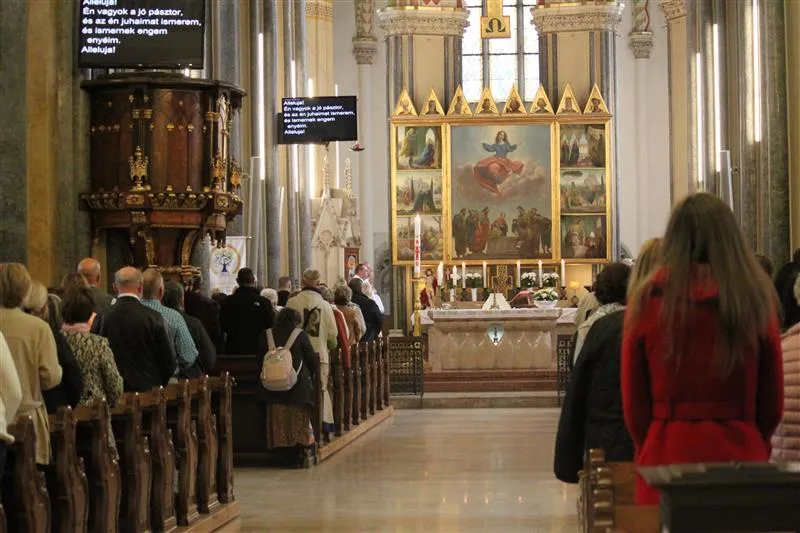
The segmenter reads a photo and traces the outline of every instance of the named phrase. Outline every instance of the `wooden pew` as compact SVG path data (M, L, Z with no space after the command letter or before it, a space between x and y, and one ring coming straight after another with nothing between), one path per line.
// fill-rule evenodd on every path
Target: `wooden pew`
M579 492L577 505L578 509L578 517L579 533L590 533L592 529L593 501L593 495L594 491L597 487L596 483L596 469L605 465L605 455L604 450L598 449L591 449L586 455L584 459L584 467L579 473Z
M233 482L233 432L232 409L232 391L234 384L233 378L228 372L224 372L218 377L209 377L209 386L212 396L212 405L217 415L218 427L218 439L219 447L217 471L217 492L219 501L223 503L230 503L234 501Z
M378 341L376 340L369 343L368 353L369 363L369 375L368 373L370 391L369 396L369 403L368 407L370 416L375 414L377 406L377 359Z
M32 418L28 415L17 418L13 424L8 425L7 431L16 441L8 446L8 454L5 474L3 478L2 495L4 508L6 509L6 522L9 533L49 533L51 529L50 500L46 487L44 474L36 469L36 437Z
M56 414L49 416L52 457L52 463L46 476L50 498L53 533L85 533L88 529L88 483L84 468L84 460L78 456L76 448L76 422L71 407L60 407Z
M2 504L0 504L0 533L8 533L6 517L4 508Z
M109 439L114 437L109 434L111 416L106 400L101 398L93 400L90 404L76 406L74 413L76 424L76 448L85 465L89 483L89 531L93 533L116 533L119 529L118 518L120 510L121 486L121 477L119 465L109 444Z
M175 451L173 443L172 431L168 429L166 410L167 401L163 387L158 387L149 393L140 393L140 403L142 410L142 425L144 435L149 439L152 464L150 508L151 523L153 531L168 533L175 531L178 527L175 509L174 487L175 483Z
M383 403L386 408L390 405L390 396L391 392L390 381L390 373L389 350L390 339L388 337L384 337L383 350L383 377L384 381L383 390Z
M142 426L142 413L139 393L125 393L120 399L119 403L111 410L113 431L119 453L122 476L122 501L119 518L122 531L129 533L142 533L150 531L150 501L152 466L148 439L144 436Z
M371 381L370 376L371 370L370 359L370 355L371 350L370 343L364 342L359 352L361 362L360 369L360 379L362 390L360 406L360 415L362 420L368 419L370 415L369 408L371 397Z
M384 347L385 339L382 337L376 340L375 351L375 384L376 382L375 409L379 411L383 410L384 406L383 402L384 396L383 390L385 386L384 373L385 369L383 360L384 356Z
M344 404L343 371L343 355L340 349L335 349L330 352L330 373L329 388L332 397L334 418L334 435L338 437L342 436L343 432Z
M198 455L198 440L195 421L192 420L191 399L188 380L181 380L177 383L171 383L165 387L165 395L168 401L167 410L167 423L173 435L176 456L178 476L178 489L175 494L175 506L177 522L181 526L189 526L199 519L198 507L196 499L197 485Z
M363 344L359 342L353 345L351 352L352 380L353 383L352 420L353 427L359 425L362 418L362 411L361 407L363 390L362 389L362 381L361 376Z
M658 506L635 506L635 490L637 471L635 464L631 462L606 462L604 452L600 450L590 450L588 457L588 487L590 502L589 519L586 531L590 533L658 533L660 529L660 514Z
M344 407L343 412L343 432L349 432L353 424L354 408L354 390L352 366L352 360L357 349L355 344L350 346L351 358L351 367L343 367L343 392L344 398L343 403Z
M216 477L218 448L217 439L216 418L212 411L208 375L189 381L189 386L192 397L192 414L197 422L198 456L197 495L197 506L200 513L207 514L212 513L219 504L217 496Z

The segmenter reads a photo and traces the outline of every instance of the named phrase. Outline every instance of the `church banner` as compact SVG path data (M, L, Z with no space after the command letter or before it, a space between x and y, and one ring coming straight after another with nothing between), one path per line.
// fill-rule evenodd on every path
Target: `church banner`
M240 236L227 236L225 245L221 247L210 245L210 286L212 291L217 290L226 294L230 294L236 289L237 285L236 280L239 269L246 265L246 237Z

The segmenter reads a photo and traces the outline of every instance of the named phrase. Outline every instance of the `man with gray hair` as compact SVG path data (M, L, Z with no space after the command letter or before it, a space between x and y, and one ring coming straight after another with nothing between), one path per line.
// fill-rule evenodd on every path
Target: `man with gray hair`
M92 257L86 257L80 261L77 268L77 272L85 277L90 287L95 306L94 311L99 315L106 313L113 303L115 299L100 288L101 282L101 266L98 260Z
M338 331L334 314L331 305L324 300L318 289L321 275L318 270L308 269L302 275L302 291L287 301L286 307L296 310L303 319L303 328L310 338L313 347L320 357L320 376L323 384L327 384L330 369L329 364L329 349L336 348ZM333 424L333 416L332 405L329 393L326 387L323 394L324 403L323 414L323 423L328 424Z
M197 358L198 352L185 321L178 312L165 306L161 302L164 295L164 282L162 274L156 268L148 268L143 274L143 294L142 303L162 316L166 322L169 334L178 359L179 370L183 371L193 366Z
M125 391L144 392L150 391L154 387L166 385L176 370L176 362L174 350L167 332L167 326L162 316L141 303L144 285L142 273L134 267L124 267L115 273L115 287L119 296L116 303L109 309L98 333L107 338L114 355L118 369L123 379Z

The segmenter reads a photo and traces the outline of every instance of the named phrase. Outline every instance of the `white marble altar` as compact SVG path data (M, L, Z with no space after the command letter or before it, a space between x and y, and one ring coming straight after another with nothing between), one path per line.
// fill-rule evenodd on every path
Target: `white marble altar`
M429 360L432 372L466 370L556 370L556 337L558 332L569 333L574 327L574 312L570 309L555 308L551 309L526 309L492 310L473 309L429 310L428 317L432 323L428 328L429 344ZM490 333L497 337L497 330L502 331L500 341L496 343L490 337Z

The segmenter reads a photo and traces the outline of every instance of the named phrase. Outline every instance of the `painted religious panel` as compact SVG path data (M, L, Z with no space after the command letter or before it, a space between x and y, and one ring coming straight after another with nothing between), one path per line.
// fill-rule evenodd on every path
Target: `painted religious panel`
M605 214L607 209L606 170L602 169L584 168L586 169L568 169L560 171L560 202L561 214L583 214L587 213L598 214Z
M433 125L429 126L423 125L414 125L412 126L397 126L396 168L398 171L436 169L442 169L442 126Z
M395 211L398 216L420 214L424 214L441 216L443 211L443 198L442 175L441 171L411 171L397 173L395 184Z
M442 216L422 215L421 220L421 261L426 262L437 262L444 259L444 220ZM414 261L414 216L398 216L396 220L395 237L396 245L397 261Z
M561 256L565 259L573 259L602 260L608 257L607 229L607 221L605 215L562 215L561 220Z
M606 142L604 125L568 125L562 124L560 128L559 150L561 171L568 168L606 168Z
M550 124L504 125L477 125L451 126L451 205L452 227L451 252L453 259L505 261L553 257L553 210L551 176L551 128Z

